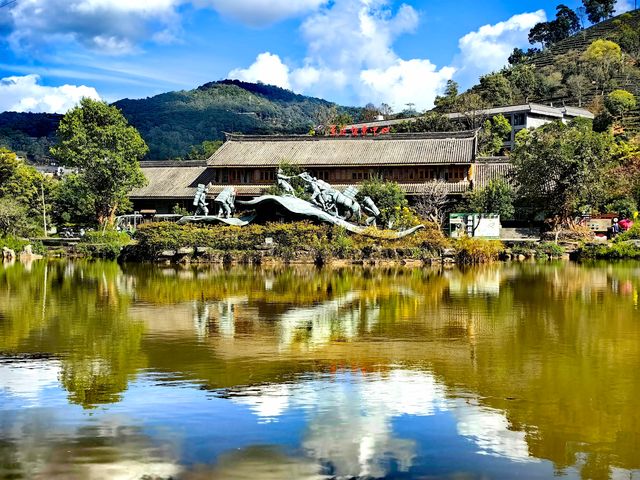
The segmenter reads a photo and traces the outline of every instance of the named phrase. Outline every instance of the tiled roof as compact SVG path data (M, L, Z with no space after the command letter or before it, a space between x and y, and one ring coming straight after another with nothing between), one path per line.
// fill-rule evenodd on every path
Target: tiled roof
M472 162L475 156L475 131L429 134L399 134L374 137L325 137L303 136L254 136L228 135L227 140L223 145L207 162L209 166L222 167L276 167L283 163L311 167L359 166L367 167L403 165L444 164L467 164Z
M501 179L510 180L509 176L513 170L513 166L506 157L491 157L484 159L478 159L478 163L474 165L475 170L474 179L475 179L474 188L478 189L485 188L492 180Z
M192 198L195 194L196 188L199 183L208 184L206 169L205 166L196 167L192 166L160 166L148 167L143 163L142 170L148 182L147 186L135 189L129 194L130 198Z

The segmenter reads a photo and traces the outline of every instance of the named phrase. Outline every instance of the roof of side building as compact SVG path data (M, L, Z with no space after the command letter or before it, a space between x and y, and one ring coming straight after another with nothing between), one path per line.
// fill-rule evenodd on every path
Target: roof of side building
M134 189L129 195L130 198L190 198L194 196L198 184L201 183L206 185L209 181L207 177L206 166L184 166L177 163L159 162L151 167L144 164L152 162L143 162L141 166L147 182L146 186Z
M441 164L469 164L475 159L476 131L433 133L423 134L396 134L362 137L294 136L267 136L227 135L227 141L208 159L207 164L211 167L276 167L284 162L307 167L325 167L348 166L375 167L402 165Z

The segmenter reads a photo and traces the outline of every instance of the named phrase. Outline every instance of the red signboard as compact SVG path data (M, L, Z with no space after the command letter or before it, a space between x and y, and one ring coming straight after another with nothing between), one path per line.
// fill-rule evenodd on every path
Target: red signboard
M380 128L376 126L374 127L369 127L365 125L362 127L350 127L350 129L344 128L340 128L335 125L330 125L329 136L347 136L348 131L352 137L361 136L368 136L370 135L375 136L382 135L390 133L390 127L386 127Z

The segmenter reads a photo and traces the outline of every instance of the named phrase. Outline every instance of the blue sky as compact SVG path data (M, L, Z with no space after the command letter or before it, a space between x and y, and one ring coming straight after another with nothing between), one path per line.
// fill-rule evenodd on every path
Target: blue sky
M420 109L430 108L435 95L441 92L447 80L452 78L467 88L481 75L501 67L514 46L527 47L527 32L536 22L553 17L558 0L525 0L518 2L503 0L461 0L454 2L427 0L20 0L0 9L0 110L64 112L85 95L112 101L122 98L140 98L172 90L190 89L209 81L232 78L275 84L308 95L318 96L343 104L387 103L400 111L410 101ZM632 0L619 0L619 11L628 9ZM580 5L579 0L565 1L573 9Z

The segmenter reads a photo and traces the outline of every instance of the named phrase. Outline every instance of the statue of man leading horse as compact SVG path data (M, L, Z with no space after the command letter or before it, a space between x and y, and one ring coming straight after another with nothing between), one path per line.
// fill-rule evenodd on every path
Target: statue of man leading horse
M350 187L343 193L336 189L326 182L320 180L306 172L299 175L299 177L306 182L308 190L311 192L311 202L332 215L347 220L356 220L360 223L362 216L362 209L355 197L358 191L355 187ZM370 208L366 210L372 211Z

